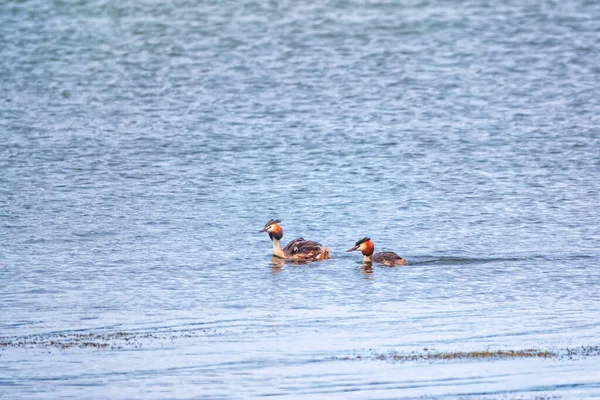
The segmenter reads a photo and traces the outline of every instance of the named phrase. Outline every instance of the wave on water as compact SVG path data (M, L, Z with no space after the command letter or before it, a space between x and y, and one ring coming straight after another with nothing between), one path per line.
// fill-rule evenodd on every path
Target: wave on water
M575 255L556 256L554 255L532 255L517 257L505 257L501 256L487 257L450 256L422 255L424 256L411 257L409 261L409 265L430 265L434 264L441 265L453 265L478 264L512 262L542 261L572 261L582 259L588 259L595 258L597 256L577 254Z

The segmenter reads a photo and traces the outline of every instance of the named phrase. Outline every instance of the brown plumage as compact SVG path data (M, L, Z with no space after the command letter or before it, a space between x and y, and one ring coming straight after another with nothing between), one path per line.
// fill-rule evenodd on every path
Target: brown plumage
M363 262L368 263L372 262L382 264L388 266L400 266L407 265L407 261L403 258L393 252L382 252L374 253L374 244L370 238L366 237L356 242L355 246L347 251L348 252L359 250L363 253Z
M302 261L318 261L330 258L330 253L328 248L322 247L320 243L313 241L309 241L302 238L295 239L290 242L282 249L280 242L283 236L283 232L281 226L278 224L282 221L274 219L271 219L266 223L264 228L258 232L268 232L273 244L273 255L287 260Z
M407 261L403 258L393 252L379 252L372 255L372 262L377 263L383 264L387 266L400 266L407 265Z

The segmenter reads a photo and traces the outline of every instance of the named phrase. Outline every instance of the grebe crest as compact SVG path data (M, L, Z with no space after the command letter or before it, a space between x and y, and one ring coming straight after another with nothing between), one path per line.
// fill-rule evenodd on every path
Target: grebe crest
M258 232L268 232L269 236L271 240L281 240L283 236L283 232L281 227L279 224L281 221L277 219L270 219L265 225L263 229Z

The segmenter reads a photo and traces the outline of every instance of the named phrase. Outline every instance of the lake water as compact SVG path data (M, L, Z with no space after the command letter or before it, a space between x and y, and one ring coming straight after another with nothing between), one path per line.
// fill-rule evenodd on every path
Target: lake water
M600 344L600 5L594 1L346 1L310 2L249 0L236 2L198 1L4 1L0 9L0 343L0 398L153 399L285 397L289 398L600 399L600 356L582 354L572 357L397 361L390 354L538 349L559 352ZM273 264L269 236L258 232L270 218L281 218L285 242L302 235L330 247L333 259L307 265ZM373 238L377 250L395 251L409 261L409 267L363 269L359 254L344 252L365 235Z

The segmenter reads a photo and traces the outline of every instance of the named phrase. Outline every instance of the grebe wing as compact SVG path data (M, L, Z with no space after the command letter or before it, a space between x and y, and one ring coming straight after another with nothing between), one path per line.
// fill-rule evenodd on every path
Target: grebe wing
M396 261L403 260L403 258L393 252L377 252L379 253L375 253L372 257L372 261L375 262L379 263L383 263L387 261Z
M298 254L306 254L321 251L321 245L317 242L304 240L303 238L299 238L293 240L286 245L283 249L284 253L293 255Z

